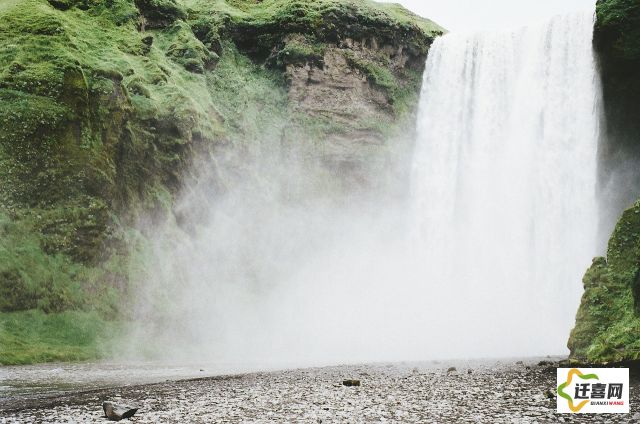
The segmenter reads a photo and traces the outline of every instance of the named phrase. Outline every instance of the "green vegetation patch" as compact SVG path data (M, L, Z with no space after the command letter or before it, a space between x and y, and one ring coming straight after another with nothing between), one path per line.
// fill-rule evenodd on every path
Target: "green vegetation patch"
M387 58L380 58L376 61L366 58L356 56L353 52L346 50L344 54L349 65L363 74L372 85L379 88L385 92L390 103L396 115L401 116L410 110L417 104L421 83L421 74L416 70L407 68L397 71L399 74L394 74L389 68L389 66L384 66Z
M380 44L405 45L407 49L418 55L425 55L433 39L445 31L430 20L415 15L399 6L360 0L324 0L308 1L298 0L230 1L186 0L185 4L192 10L199 21L199 25L215 29L231 37L241 49L253 55L265 57L273 46L278 44L286 34L304 34L317 40L333 42L346 38L361 39L375 37Z
M596 10L597 17L596 26L596 41L603 45L607 45L610 49L609 54L619 59L625 60L640 61L640 3L635 0L598 0Z
M208 50L194 35L189 25L184 22L179 22L164 30L158 34L158 45L165 51L167 56L176 63L180 64L188 71L201 74L207 69L212 69L215 65L218 59L218 55Z
M323 67L324 55L327 47L326 44L317 42L311 42L303 35L299 34L295 34L287 40L285 47L278 52L277 57L277 65L284 65L291 64L300 66L308 64Z
M75 264L62 254L55 254L49 255L42 251L39 238L35 229L28 226L14 223L5 215L0 215L0 277L0 311L12 311L38 308L47 312L57 312L79 306L82 298L79 286L75 278L82 270L82 265Z
M227 42L223 44L223 53L220 61L214 70L207 74L207 86L214 104L223 120L226 132L233 142L239 143L253 139L254 143L248 143L247 148L258 147L261 140L279 141L282 126L288 119L288 98L283 75L279 71L264 68L256 64L237 50L233 43Z
M609 242L607 258L596 258L583 280L585 290L576 319L576 325L571 334L568 345L573 358L594 363L605 363L640 359L640 263L640 201L624 212Z
M0 365L33 364L31 363L58 361L82 361L99 359L110 351L107 341L114 338L118 332L118 325L113 323L106 323L96 312L69 311L53 314L49 314L36 310L8 313L0 313Z

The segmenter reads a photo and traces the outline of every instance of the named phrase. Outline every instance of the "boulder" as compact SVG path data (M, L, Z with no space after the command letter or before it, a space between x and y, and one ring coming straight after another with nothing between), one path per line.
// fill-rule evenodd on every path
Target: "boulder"
M126 405L118 404L110 401L106 401L102 403L105 417L112 421L118 421L132 417L136 413L139 408L134 408Z

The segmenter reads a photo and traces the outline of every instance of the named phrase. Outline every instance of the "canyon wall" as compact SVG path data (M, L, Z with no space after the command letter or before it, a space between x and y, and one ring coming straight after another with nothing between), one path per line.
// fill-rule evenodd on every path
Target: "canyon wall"
M0 282L0 312L16 314L28 310L47 313L32 318L44 335L43 323L54 314L66 311L92 311L98 320L122 318L131 284L143 271L145 244L154 226L170 221L186 233L197 211L189 211L190 220L175 205L187 182L196 180L223 194L240 181L261 177L252 164L266 147L283 153L304 149L303 159L326 172L318 191L350 193L386 190L394 183L371 177L377 170L409 152L412 137L405 127L412 126L427 52L434 38L444 33L441 27L396 5L350 0L201 1L197 0L30 0L0 4ZM0 363L29 361L11 350L22 325L30 320L1 314L4 320L0 337ZM39 359L66 359L65 354L49 357L45 346ZM94 350L84 350L74 358L92 357Z

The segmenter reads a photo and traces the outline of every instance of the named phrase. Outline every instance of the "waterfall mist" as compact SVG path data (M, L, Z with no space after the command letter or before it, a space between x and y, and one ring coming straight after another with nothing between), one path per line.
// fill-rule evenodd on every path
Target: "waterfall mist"
M280 129L266 131L262 149L239 181L226 190L195 180L184 192L176 209L189 230L155 228L149 274L135 294L138 300L131 350L168 358L276 365L306 365L341 362L513 356L563 353L582 289L580 280L594 253L597 221L595 193L599 90L591 46L593 13L554 18L547 25L498 34L447 35L435 41L427 62L417 125L417 138L413 158L389 173L412 169L407 199L378 192L344 195L327 182L333 177L314 156L313 147L280 145L269 138ZM200 174L210 172L203 164Z

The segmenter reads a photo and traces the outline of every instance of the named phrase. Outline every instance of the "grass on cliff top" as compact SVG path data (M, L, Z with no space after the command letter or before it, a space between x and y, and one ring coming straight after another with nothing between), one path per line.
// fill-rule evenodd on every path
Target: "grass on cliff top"
M68 71L81 69L90 91L108 93L112 88L112 80L122 80L135 99L145 103L146 113L183 123L195 122L200 133L210 136L219 130L216 114L205 87L204 77L189 71L169 51L175 44L201 46L190 31L186 34L177 27L140 33L136 28L135 13L125 6L134 4L125 0L114 0L111 8L100 4L87 11L72 9L63 12L52 8L45 0L26 0L18 4L0 9L0 91L24 93L18 99L12 100L13 114L0 115L0 124L18 113L23 120L29 120L28 114L39 109L33 107L46 98L64 108L68 108L65 81ZM31 139L38 125L29 125L30 133L18 133L19 141L23 143ZM146 54L142 38L149 35L154 37L154 44ZM82 147L100 149L100 140L93 140ZM59 122L42 122L49 134ZM14 149L19 149L13 135ZM5 130L20 131L12 127ZM180 51L184 55L193 53ZM66 119L77 118L66 115ZM45 119L37 116L39 122ZM121 3L122 7L114 6Z
M117 331L117 324L104 322L96 312L69 311L55 314L49 314L36 310L8 313L0 313L0 365L14 365L58 361L63 362L93 360L103 357L107 349L107 340L114 336Z
M243 20L250 20L258 24L286 21L293 22L304 21L312 27L324 25L323 17L331 13L342 14L348 9L355 11L356 15L364 17L373 25L414 26L418 28L427 36L441 35L446 30L433 21L419 16L408 10L399 4L391 3L383 3L367 0L268 0L261 1L250 0L181 0L184 5L199 11L211 11L224 14L234 19Z
M414 13L397 3L382 3L370 1L365 2L371 7L381 10L388 14L392 18L399 22L416 24L417 26L421 28L424 33L432 35L446 32L446 30L435 22L429 19L420 16Z

